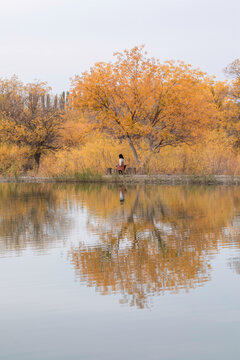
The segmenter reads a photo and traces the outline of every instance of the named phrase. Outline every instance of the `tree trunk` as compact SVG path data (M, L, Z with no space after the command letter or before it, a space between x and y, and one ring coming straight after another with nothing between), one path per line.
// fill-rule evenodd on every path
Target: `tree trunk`
M37 166L37 169L39 169L40 161L41 154L42 153L38 152L34 154L34 159Z
M127 139L128 137L128 141L131 149L133 153L136 164L138 165L139 163L138 155L134 145L130 137L128 135Z

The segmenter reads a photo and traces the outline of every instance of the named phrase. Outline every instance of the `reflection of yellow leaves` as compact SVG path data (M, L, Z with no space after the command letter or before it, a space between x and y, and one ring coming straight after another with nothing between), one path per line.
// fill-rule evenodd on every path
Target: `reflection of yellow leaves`
M59 231L66 230L68 225L63 206L57 192L53 190L53 186L48 184L1 184L0 189L0 215L1 219L0 226L0 251L3 255L7 251L13 251L20 252L28 246L35 249L41 249L48 248L49 245L57 241Z
M90 286L95 286L97 291L103 294L114 292L121 293L124 301L141 308L147 305L149 296L166 291L188 290L209 280L211 266L209 262L212 255L218 251L219 245L225 243L224 229L231 223L234 215L240 207L240 197L237 189L221 187L216 188L196 187L186 187L148 186L143 189L132 187L126 189L124 206L119 204L119 189L114 187L111 191L108 187L92 187L92 191L82 193L82 198L89 211L89 217L88 228L102 241L96 246L88 247L86 243L72 250L72 261L75 267L77 275Z
M122 301L141 308L147 306L152 295L170 291L177 292L182 289L189 290L206 282L210 279L211 265L210 260L218 251L219 247L234 239L235 233L232 225L235 214L240 211L240 197L238 188L220 187L178 186L153 186L120 188L125 192L125 202L120 205L118 186L95 185L51 184L32 185L20 184L1 184L0 189L0 211L1 215L0 232L1 237L0 250L2 254L7 251L20 251L28 247L39 249L47 248L57 240L58 234L69 230L69 209L85 208L88 214L87 229L97 240L97 244L90 246L81 242L79 246L72 248L70 254L77 276L90 286L95 286L100 293L105 294L113 292L122 294ZM233 245L239 247L240 243L231 241Z

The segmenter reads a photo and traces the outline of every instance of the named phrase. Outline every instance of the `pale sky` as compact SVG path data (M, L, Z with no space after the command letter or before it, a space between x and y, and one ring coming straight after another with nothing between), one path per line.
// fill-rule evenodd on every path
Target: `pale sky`
M0 77L8 77L15 74L26 83L36 79L48 82L55 92L60 92L69 88L70 84L70 78L90 68L95 62L113 60L113 52L131 48L136 45L145 44L149 56L157 57L162 61L171 59L182 60L220 79L224 79L223 68L235 59L240 57L240 23L239 19L240 9L240 0L84 0L0 0Z

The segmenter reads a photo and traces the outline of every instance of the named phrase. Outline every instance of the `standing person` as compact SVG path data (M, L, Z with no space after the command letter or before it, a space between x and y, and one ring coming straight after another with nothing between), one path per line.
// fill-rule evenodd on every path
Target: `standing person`
M126 166L124 160L124 158L122 154L119 154L119 163L117 169L119 173L119 174L123 174L125 170Z

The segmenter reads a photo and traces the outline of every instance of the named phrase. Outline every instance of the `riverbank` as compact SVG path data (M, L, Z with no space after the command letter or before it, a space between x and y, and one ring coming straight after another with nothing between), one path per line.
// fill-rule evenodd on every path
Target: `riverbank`
M4 177L0 178L0 183L56 183L60 182L83 183L105 183L128 184L155 184L184 185L196 184L217 185L240 185L240 176L218 175L126 175L122 176L118 175L104 175L106 176L88 177L83 178L75 177L46 177L30 176L8 177Z

